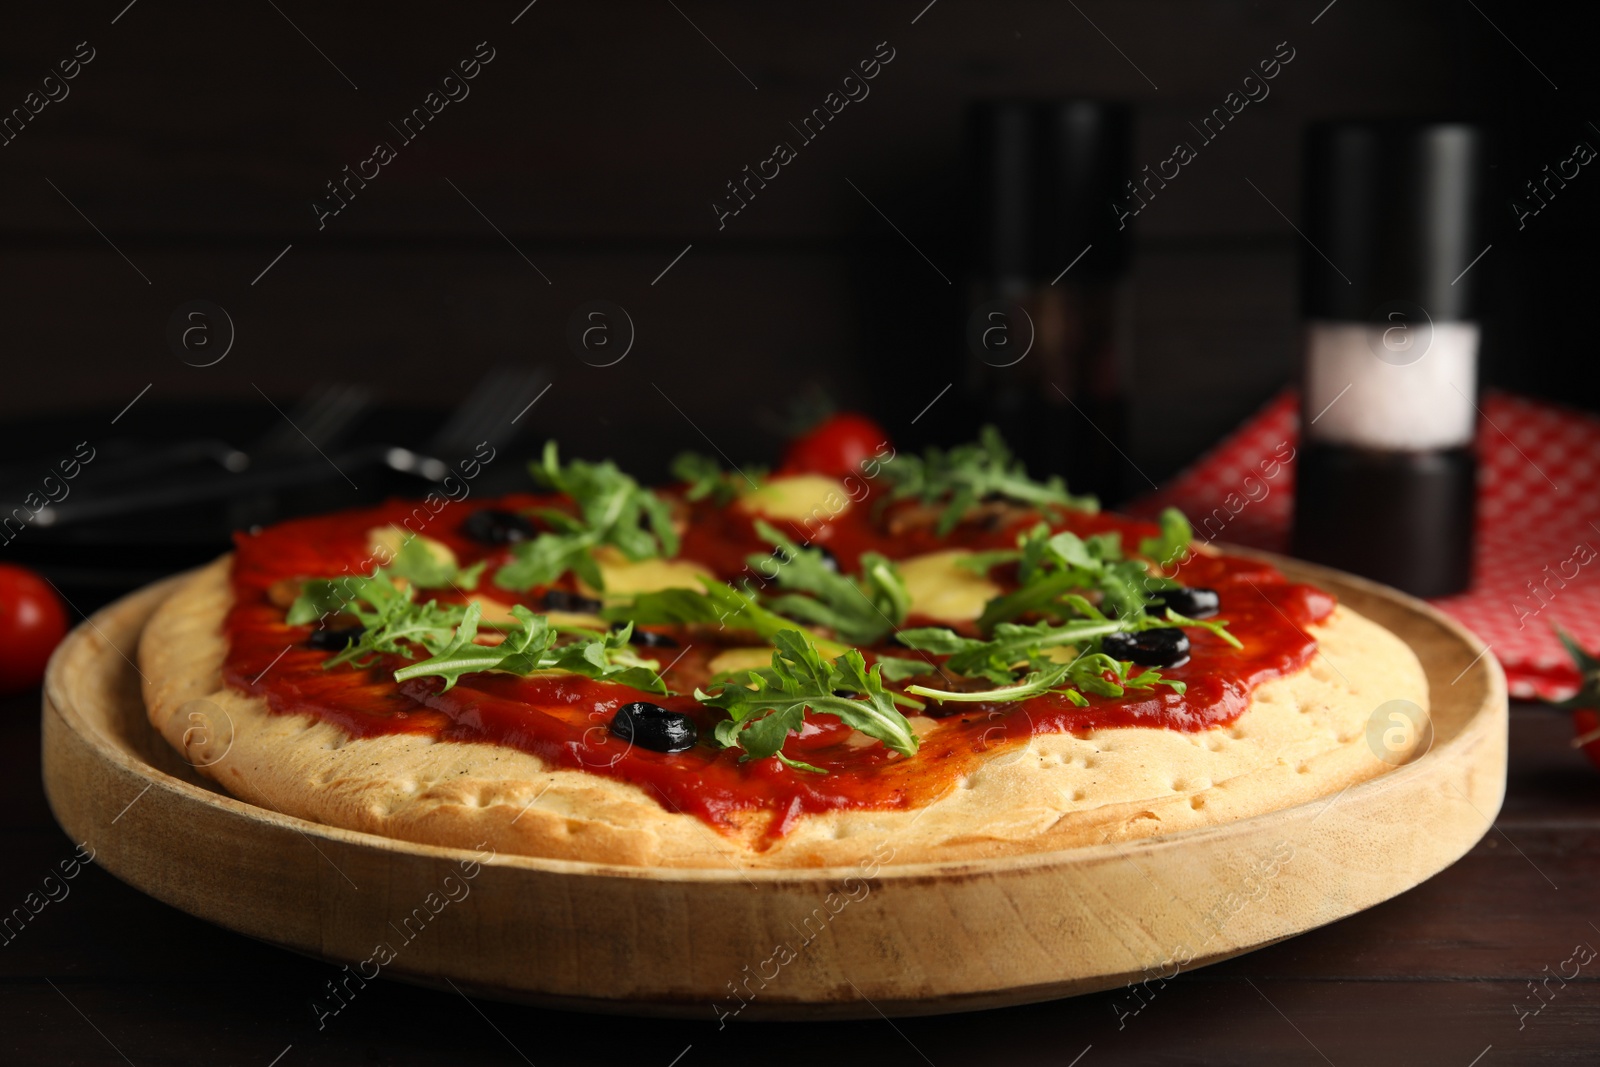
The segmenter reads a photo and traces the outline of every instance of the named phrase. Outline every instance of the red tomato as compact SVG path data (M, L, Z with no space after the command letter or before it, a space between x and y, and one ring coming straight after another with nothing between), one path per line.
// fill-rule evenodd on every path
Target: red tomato
M1600 768L1600 713L1586 708L1573 711L1573 718L1576 737L1594 737L1581 747L1592 763Z
M858 413L842 412L831 416L816 427L793 441L785 454L781 472L790 474L811 473L838 476L861 473L861 464L888 447L888 433L872 419Z
M19 566L0 564L0 694L18 693L38 685L42 679L48 658L67 631L67 617L59 599L50 585L33 572Z

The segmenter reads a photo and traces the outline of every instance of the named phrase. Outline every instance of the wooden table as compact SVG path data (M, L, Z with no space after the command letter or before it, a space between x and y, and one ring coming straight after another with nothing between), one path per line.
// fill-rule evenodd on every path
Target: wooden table
M1600 956L1573 974L1575 945L1600 946L1600 776L1570 746L1567 718L1534 706L1513 707L1509 795L1494 829L1459 863L1427 883L1373 910L1251 955L1181 976L1138 1001L1128 990L982 1014L824 1024L731 1024L720 1031L708 1007L706 1023L579 1016L488 1002L381 981L362 989L319 1030L311 1005L339 970L217 929L144 896L90 864L69 881L46 881L75 850L51 818L39 782L37 693L0 701L0 839L9 858L0 868L0 906L13 916L0 938L0 976L4 983L0 1064L232 1064L287 1067L309 1064L649 1064L691 1067L709 1063L1038 1064L1085 1067L1111 1063L1499 1065L1600 1062Z

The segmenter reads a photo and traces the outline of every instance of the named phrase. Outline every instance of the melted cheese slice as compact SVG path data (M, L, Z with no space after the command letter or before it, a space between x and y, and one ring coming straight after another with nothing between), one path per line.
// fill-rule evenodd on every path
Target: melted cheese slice
M913 614L923 615L945 622L961 622L975 620L981 616L988 601L1000 595L1004 590L990 579L971 570L957 565L957 561L973 554L965 549L951 549L898 561L897 566L911 596Z
M437 560L453 568L459 564L453 551L442 542L419 534L414 534L399 526L391 524L372 528L367 531L367 549L370 556L382 565L391 564L408 540L415 540Z
M708 661L708 668L714 673L749 670L770 667L774 648L770 646L729 648Z
M741 496L737 505L741 510L774 519L797 521L810 520L823 525L846 513L852 504L843 482L819 474L803 474L788 477L770 479L760 487Z
M536 612L536 614L544 614L552 626L576 626L604 632L610 625L594 614L554 611ZM516 621L508 604L476 592L467 598L481 607L483 623L512 624ZM486 639L491 637L490 631L479 635ZM486 643L499 643L496 639Z
M605 584L604 595L633 595L673 588L704 590L700 578L714 579L713 573L701 564L689 560L652 558L633 562L611 547L602 547L593 553ZM580 589L586 596L600 596L599 592L580 581Z

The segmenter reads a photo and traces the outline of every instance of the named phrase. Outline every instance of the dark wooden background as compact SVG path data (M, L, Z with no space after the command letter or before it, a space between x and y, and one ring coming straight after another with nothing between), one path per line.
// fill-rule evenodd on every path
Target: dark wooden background
M905 437L965 437L973 420L958 391L913 429L909 424L965 356L949 315L963 300L959 183L963 108L972 98L1017 95L1122 98L1136 107L1135 167L1156 161L1281 41L1296 51L1264 102L1250 105L1135 222L1130 321L1135 398L1129 455L1158 481L1227 429L1295 373L1300 133L1309 119L1346 115L1456 115L1484 120L1498 133L1490 252L1480 264L1492 293L1487 357L1495 380L1595 407L1600 377L1585 358L1599 179L1583 174L1519 234L1508 207L1510 191L1588 136L1593 12L1447 0L1193 0L841 3L750 5L719 0L577 3L272 5L115 0L11 9L0 31L0 108L9 108L85 39L98 56L0 155L0 303L7 339L0 418L92 407L114 412L151 381L147 402L296 393L316 379L364 380L392 400L443 405L461 397L487 362L545 364L557 383L535 428L647 466L699 437L650 384L655 382L735 456L775 450L777 415L810 385L874 412ZM709 203L882 40L897 58L748 208L719 231ZM310 204L345 165L355 165L480 40L495 48L495 60L320 233ZM594 297L621 302L636 321L639 343L623 364L603 370L580 364L563 341L571 310ZM163 340L172 310L199 297L225 306L237 325L237 347L215 368L184 367ZM948 284L850 185L854 183L954 284ZM656 285L651 282L689 244L694 246Z

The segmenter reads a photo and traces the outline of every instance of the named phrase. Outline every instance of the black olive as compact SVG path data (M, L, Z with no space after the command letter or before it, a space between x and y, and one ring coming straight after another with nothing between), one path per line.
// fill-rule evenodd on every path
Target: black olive
M1164 590L1154 593L1156 602L1147 608L1148 614L1163 615L1169 607L1180 615L1193 619L1202 619L1217 615L1220 610L1220 597L1215 589L1195 587Z
M629 643L640 647L659 648L679 648L679 642L670 636L656 632L635 627L630 636ZM621 629L624 624L615 624L612 629Z
M1128 661L1142 666L1164 668L1181 666L1189 660L1190 642L1186 634L1179 628L1165 627L1135 632L1117 632L1103 637L1102 651L1114 659Z
M559 589L548 589L542 597L542 606L547 611L555 611L579 613L591 613L599 611L602 606L600 601L570 591Z
M320 628L312 632L305 641L306 646L313 649L329 651L343 651L351 641L360 639L364 628L358 625L339 628Z
M532 522L525 516L515 512L501 509L484 508L472 512L462 524L461 533L467 537L482 544L499 545L521 541L532 537L536 531Z
M697 726L687 715L648 702L635 702L624 705L618 709L609 726L610 732L617 737L648 750L666 753L674 753L688 750L696 744L698 737Z

